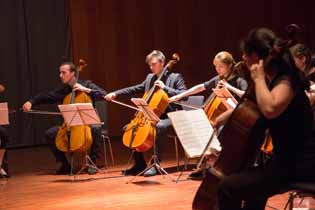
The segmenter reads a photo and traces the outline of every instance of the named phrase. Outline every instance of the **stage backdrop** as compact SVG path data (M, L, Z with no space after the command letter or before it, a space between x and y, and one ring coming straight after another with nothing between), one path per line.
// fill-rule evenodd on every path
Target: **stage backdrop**
M158 49L164 52L168 60L175 51L181 55L181 61L175 66L175 70L183 74L188 87L206 81L216 74L211 62L215 54L223 49L232 52L236 59L240 60L239 41L251 28L264 26L272 29L281 35L286 25L293 23L301 24L305 30L304 40L314 47L315 38L315 14L312 10L311 1L303 0L276 0L257 1L247 0L223 1L189 0L187 1L177 0L168 1L164 0L155 1L141 0L132 1L128 0L70 0L70 9L72 41L74 60L78 60L81 57L87 58L89 65L88 71L84 73L84 77L94 81L109 92L124 87L142 82L149 70L144 61L146 55L154 49ZM134 111L110 102L108 119L110 135L115 136L121 135L121 127L131 119ZM123 100L129 102L128 98Z
M14 109L16 112L10 114L10 126L8 126L8 130L10 137L10 146L14 147L40 145L45 143L43 137L45 129L55 124L60 120L54 116L46 116L42 115L38 116L28 115L20 112L19 109L28 98L37 93L54 89L60 84L58 65L61 61L63 56L69 56L70 48L69 42L68 11L68 0L0 0L0 21L1 29L0 38L1 42L0 57L0 83L6 87L6 91L0 94L1 101L8 101L10 109Z
M239 43L240 39L253 27L266 26L281 34L285 26L291 23L296 23L304 26L305 32L304 40L314 48L315 24L312 1L306 0L278 0L254 1L246 0L224 1L190 0L186 1L178 0L160 0L156 1L138 0L0 0L1 43L0 58L0 83L6 85L6 91L0 94L2 101L8 101L11 109L18 110L27 99L37 93L54 89L60 84L58 72L58 65L62 60L63 56L69 57L72 51L74 63L78 63L79 58L86 58L88 63L88 70L82 74L82 78L92 80L109 92L124 87L142 82L149 70L144 61L146 55L154 49L162 50L166 55L167 61L175 51L180 54L181 60L175 67L176 71L182 73L189 87L195 84L203 82L215 75L211 60L218 51L225 50L232 52L236 59L240 60ZM8 128L11 137L10 146L14 147L23 146L31 146L44 144L43 138L44 130L61 121L53 116L33 116L18 112L10 114L11 124ZM115 104L108 103L109 111L108 120L110 136L121 136L121 126L129 122L133 115L133 111ZM129 102L125 97L122 101Z

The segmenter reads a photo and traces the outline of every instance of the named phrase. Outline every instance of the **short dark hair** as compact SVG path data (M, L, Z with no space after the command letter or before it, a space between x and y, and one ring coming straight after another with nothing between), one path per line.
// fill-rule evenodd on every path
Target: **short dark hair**
M60 66L69 65L71 73L72 72L76 72L77 68L75 64L71 62L62 62L60 65Z

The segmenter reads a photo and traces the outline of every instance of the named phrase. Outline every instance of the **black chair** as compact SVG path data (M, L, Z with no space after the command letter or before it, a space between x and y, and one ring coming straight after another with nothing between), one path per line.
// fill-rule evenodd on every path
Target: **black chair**
M289 197L284 208L284 210L288 209L289 210L293 210L294 206L294 202L295 198L300 198L302 199L299 205L301 205L305 197L310 197L314 198L315 196L315 182L296 182L289 185L289 189L294 189L289 192Z
M108 122L107 107L107 103L105 100L95 101L95 106L96 110L99 115L100 119L104 124L100 127L102 127L101 132L101 139L103 143L104 155L104 167L108 166L107 155L107 153L106 144L108 148L109 149L112 166L114 166L114 157L112 148L111 141L108 131Z

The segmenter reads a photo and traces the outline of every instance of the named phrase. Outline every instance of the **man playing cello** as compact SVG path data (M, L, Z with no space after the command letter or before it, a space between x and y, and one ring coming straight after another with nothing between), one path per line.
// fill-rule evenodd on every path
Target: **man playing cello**
M72 90L83 92L90 96L93 102L94 103L97 98L102 98L106 93L103 89L99 87L90 81L80 80L77 81L76 74L77 68L73 63L69 62L65 62L60 65L59 70L60 74L59 75L62 82L63 86L53 91L46 93L41 93L33 97L27 101L23 105L23 110L26 112L30 111L34 105L47 104L62 103L65 97L72 92ZM51 149L55 157L57 162L61 162L61 167L55 172L58 174L68 174L70 171L70 165L64 153L58 150L55 144L55 140L60 126L54 126L46 131L45 138ZM93 142L91 147L90 156L94 163L97 157L98 147L101 135L101 128L97 127L91 126L92 130L92 134ZM91 172L89 173L96 173L96 171Z
M149 66L152 72L153 73L148 74L145 80L141 83L137 85L118 90L110 93L105 96L105 99L110 101L114 99L119 96L125 95L130 96L141 93L143 94L154 86L155 86L165 91L168 96L173 96L178 94L182 92L186 89L185 83L181 74L168 71L166 71L161 80L157 80L163 70L165 62L165 56L161 51L155 50L146 56L146 62ZM170 111L174 111L177 107L173 105L169 105L167 108L165 113L160 117L161 121L158 122L156 126L157 131L156 140L156 154L160 160L160 147L161 141L165 135L168 127L172 124L167 117L166 113ZM145 169L147 165L144 159L143 153L139 152L134 152L133 156L135 163L131 168L123 171L124 175L136 175L141 172ZM152 176L156 175L157 171L153 166L152 168L144 173L144 176Z

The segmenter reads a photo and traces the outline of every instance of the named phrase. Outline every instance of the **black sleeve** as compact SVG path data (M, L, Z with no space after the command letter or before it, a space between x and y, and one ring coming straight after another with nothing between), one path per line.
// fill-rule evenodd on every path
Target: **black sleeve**
M174 83L174 87L165 86L164 89L164 90L170 97L181 93L185 91L187 89L185 83L185 82L181 74L177 74L177 76Z
M97 99L102 98L108 93L103 89L99 87L99 86L94 83L90 81L87 81L86 85L82 84L83 85L88 88L92 90L91 91L89 94L92 98Z
M205 92L206 90L207 95L209 95L213 92L212 89L215 88L217 84L219 79L218 76L216 76L212 78L208 81L203 83L205 88Z
M71 92L71 91L70 87L64 86L63 87L49 92L44 93L40 93L28 100L33 104L31 105L45 104L49 104L62 103L63 100L65 96Z

